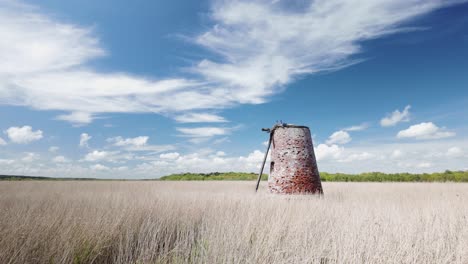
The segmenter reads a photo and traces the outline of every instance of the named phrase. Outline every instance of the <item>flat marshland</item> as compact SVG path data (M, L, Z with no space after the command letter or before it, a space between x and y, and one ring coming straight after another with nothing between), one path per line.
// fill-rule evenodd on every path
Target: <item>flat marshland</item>
M322 199L312 196L283 196L267 195L265 188L254 194L255 182L166 182L144 181L23 181L0 182L0 263L322 263L468 263L468 183L323 183L325 195Z

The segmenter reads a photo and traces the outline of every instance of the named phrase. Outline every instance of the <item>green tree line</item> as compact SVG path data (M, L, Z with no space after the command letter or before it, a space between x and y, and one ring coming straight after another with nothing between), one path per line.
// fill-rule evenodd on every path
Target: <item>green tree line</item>
M392 173L372 172L356 174L334 173L321 172L320 175L322 181L329 182L444 182L448 181L453 182L468 182L468 171L453 171L447 170L443 172L414 174L412 173ZM189 181L193 180L197 181L214 180L257 180L257 174L251 173L228 172L226 173L215 172L213 173L189 173L173 174L159 178L162 180ZM267 174L262 174L262 180L267 180L268 176Z

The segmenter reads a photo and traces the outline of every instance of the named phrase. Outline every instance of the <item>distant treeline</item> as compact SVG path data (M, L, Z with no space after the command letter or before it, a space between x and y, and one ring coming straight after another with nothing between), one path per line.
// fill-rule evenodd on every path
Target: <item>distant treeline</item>
M33 176L29 176L11 175L0 175L0 181L19 181L38 180L42 180L57 181L64 180L73 181L84 180L82 181L89 180L97 180L99 179L91 178L57 178L53 177Z
M446 170L445 172L435 173L411 174L413 173L394 173L390 174L378 172L373 172L357 174L331 173L322 172L320 174L322 181L326 181L353 182L443 182L447 181L456 182L468 182L468 171L454 171Z
M456 182L468 182L468 171L452 171L446 170L445 172L437 173L425 173L421 174L401 173L396 173L390 174L378 172L373 172L357 174L331 173L321 172L320 175L322 181L335 182L443 182L447 181ZM196 180L194 181L217 180L253 180L257 179L257 174L253 173L242 173L234 172L222 173L217 172L213 173L209 173L205 174L201 173L190 173L174 174L166 176L160 178L160 180L187 181ZM269 176L265 174L262 176L262 180L266 180Z

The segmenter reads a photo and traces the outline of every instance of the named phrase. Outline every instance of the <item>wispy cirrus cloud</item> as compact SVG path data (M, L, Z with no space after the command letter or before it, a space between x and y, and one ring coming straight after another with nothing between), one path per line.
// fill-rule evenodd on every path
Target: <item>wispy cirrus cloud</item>
M363 51L360 42L390 34L409 30L402 23L441 7L460 2L459 1L385 0L379 1L367 0L363 1L333 0L301 1L301 10L288 9L292 1L215 1L212 14L215 25L208 31L196 38L197 43L220 55L221 60L202 60L193 70L207 79L228 89L232 98L239 103L261 103L266 101L268 97L283 90L285 85L291 82L300 75L340 69L358 62L353 56Z
M302 10L285 9L286 1L258 1L214 1L212 11L213 25L208 31L194 37L195 43L218 55L218 59L203 59L190 69L196 76L169 78L164 76L144 77L123 72L113 72L103 73L92 67L90 62L111 55L104 49L92 28L59 21L36 8L16 1L0 1L0 104L27 106L39 110L55 110L64 111L56 118L76 124L87 124L104 113L155 113L172 116L184 121L196 120L223 121L221 117L191 115L186 113L224 108L240 104L257 104L267 102L269 97L284 90L286 85L301 75L339 69L357 62L354 56L362 51L360 42L405 30L402 23L439 8L462 1L383 0L379 1L320 0L304 2Z
M175 129L183 134L182 135L190 137L209 137L225 135L229 134L231 129L227 128L217 127L205 127L185 128L180 127Z
M369 126L369 124L367 123L363 123L359 125L356 125L344 128L343 130L346 131L361 131L366 130Z
M125 138L118 136L119 137L108 138L106 141L110 143L115 147L118 147L124 150L131 152L135 152L144 151L149 152L156 153L173 150L176 148L172 145L152 145L148 143L149 136L140 136L132 138Z
M207 113L187 113L185 114L179 115L174 118L177 122L182 123L214 123L227 122L227 120L223 117L218 115Z
M389 114L385 117L381 119L380 123L382 127L386 127L393 126L401 122L409 122L410 118L410 113L409 111L411 107L410 105L407 105L404 109L403 111L396 110L390 114Z

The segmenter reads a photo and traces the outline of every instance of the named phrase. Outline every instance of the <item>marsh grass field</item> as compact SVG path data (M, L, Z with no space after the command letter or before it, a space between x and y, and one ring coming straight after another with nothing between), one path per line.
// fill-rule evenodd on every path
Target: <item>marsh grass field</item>
M90 181L6 181L0 183L0 263L321 263L468 263L468 183L349 183L323 182L325 194L322 198L311 196L276 196L267 194L263 183L259 193L254 193L254 182L232 182Z

